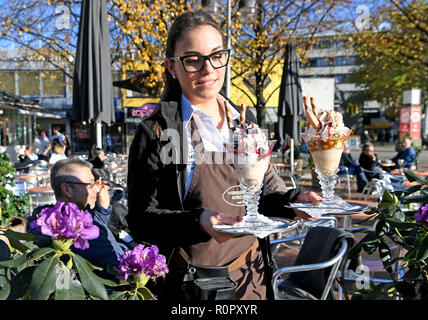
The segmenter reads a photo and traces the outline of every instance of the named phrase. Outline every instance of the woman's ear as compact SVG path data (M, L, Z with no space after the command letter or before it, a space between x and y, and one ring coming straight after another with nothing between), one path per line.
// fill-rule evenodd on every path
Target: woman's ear
M173 78L176 79L176 75L174 69L174 64L172 60L168 59L164 59L164 63L168 71Z

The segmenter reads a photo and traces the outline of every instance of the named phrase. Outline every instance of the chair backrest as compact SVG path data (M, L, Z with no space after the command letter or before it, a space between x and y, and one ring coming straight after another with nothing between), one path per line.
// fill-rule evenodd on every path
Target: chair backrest
M296 259L295 266L302 265L315 264L327 261L335 257L342 248L345 241L347 244L346 252L351 248L355 240L352 234L337 228L323 227L318 227L310 228L306 236L301 249ZM332 281L331 277L331 273L333 266L327 268L293 273L288 277L286 281L290 281L297 285L304 290L319 298L321 298L325 292L326 287L330 286L326 289L330 290ZM344 254L334 267L335 274L339 268L338 264L342 263L342 260L346 253L345 251Z

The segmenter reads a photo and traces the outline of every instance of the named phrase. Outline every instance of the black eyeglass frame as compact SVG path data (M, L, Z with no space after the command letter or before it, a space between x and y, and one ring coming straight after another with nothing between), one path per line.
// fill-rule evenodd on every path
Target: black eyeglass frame
M84 182L67 181L62 182L68 184L75 184L84 185L90 188L91 189L93 189L96 185L100 185L103 183L100 181L94 180L94 181L86 183Z
M191 54L179 57L178 56L174 57L169 57L168 59L176 61L181 61L183 67L186 72L191 73L199 72L204 69L205 65L205 61L208 60L211 65L214 69L219 69L225 67L229 63L231 55L231 49L223 49L216 51L208 55ZM196 57L203 58L203 62L201 64L201 68L198 70L192 71L188 71L184 63L184 59L188 58L190 57ZM228 54L226 63L222 66L218 67L215 67L211 61L211 57L214 55L219 53L220 52L227 52Z

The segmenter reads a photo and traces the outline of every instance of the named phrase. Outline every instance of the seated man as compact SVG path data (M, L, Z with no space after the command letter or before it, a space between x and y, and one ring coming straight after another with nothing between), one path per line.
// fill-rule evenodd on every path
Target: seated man
M365 176L370 182L373 178L382 179L383 175L383 172L380 166L380 162L377 157L377 156L374 152L374 148L373 144L369 143L367 143L363 145L362 152L360 155L359 161L360 167L364 169L373 172L364 172Z
M400 169L401 165L397 162L401 159L405 161L403 163L402 166L404 168L408 168L410 169L414 162L416 158L416 151L412 148L411 144L412 144L411 140L409 137L405 137L402 142L402 145L403 149L399 151L397 155L393 158L391 160L396 164L395 169Z
M81 210L85 209L92 214L94 225L98 226L99 230L99 237L89 241L89 248L85 250L76 249L74 246L71 247L72 251L86 259L92 264L103 269L98 275L108 278L113 278L113 267L118 265L118 258L124 253L122 249L118 244L108 226L111 209L107 185L103 185L100 180L96 181L91 171L92 165L88 162L78 159L65 159L57 162L51 170L51 185L54 192L56 200L67 203L72 202L76 204ZM38 207L34 211L31 217L28 218L27 231L41 236L40 230L29 227L31 221L37 219L37 215L44 207ZM46 238L46 243L35 243L40 246L50 246L50 238Z
M342 175L347 173L351 175L355 175L357 178L357 184L358 192L362 192L367 180L364 174L363 174L359 164L354 161L350 152L349 146L345 146L344 150L341 157L339 167L339 171L338 175Z

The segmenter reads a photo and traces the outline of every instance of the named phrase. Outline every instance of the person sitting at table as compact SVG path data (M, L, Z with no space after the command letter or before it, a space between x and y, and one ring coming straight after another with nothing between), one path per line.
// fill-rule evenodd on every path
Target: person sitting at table
M89 241L89 248L84 250L78 249L73 246L70 248L74 253L78 254L96 266L104 269L98 275L109 278L114 278L114 267L118 265L118 259L124 252L117 242L112 233L107 227L112 209L110 203L108 191L109 187L100 180L95 180L92 171L92 165L87 161L75 158L71 158L57 161L51 170L51 185L55 195L56 200L67 203L72 202L76 204L81 210L86 210L90 212L93 218L93 222L99 229L99 237ZM42 206L35 209L30 217L27 218L27 232L41 236L40 230L31 228L30 223L37 218L37 214L46 206ZM51 244L50 238L46 236L44 241L37 243L40 247L45 247Z
M49 159L48 154L51 148L50 140L47 136L47 134L46 130L40 130L38 136L36 136L33 142L33 147L34 147L39 158L39 160L43 160L48 161Z
M359 164L352 158L349 147L346 144L345 147L341 157L339 167L339 171L338 175L342 175L346 174L355 175L357 178L357 184L358 192L362 192L363 189L366 184L367 179L363 173L361 169Z
M23 172L28 172L30 166L34 164L38 159L38 155L35 153L35 149L31 146L26 146L24 153L24 155L20 155L19 158L20 162L15 164L14 166L16 170L25 171Z
M88 160L93 166L93 171L94 175L96 178L100 178L100 177L104 180L109 180L109 173L106 167L105 166L105 162L104 162L106 158L104 150L101 148L96 147L96 145L93 145L91 152L91 158L92 159Z
M400 158L404 161L402 165L403 168L411 168L416 158L416 152L411 145L412 145L412 141L409 137L405 137L402 141L402 149L398 152L396 156L391 159L396 165L395 166L396 169L400 169L401 167L399 163Z
M377 156L374 152L374 147L372 143L367 143L363 145L359 160L360 167L371 172L364 172L365 175L368 181L371 181L373 178L382 179L383 175L383 172L380 166L380 162Z
M53 152L50 158L49 159L49 167L51 168L56 162L60 160L67 159L67 157L65 154L65 145L61 144L59 140L58 139L54 139L56 140L53 140L52 145Z

